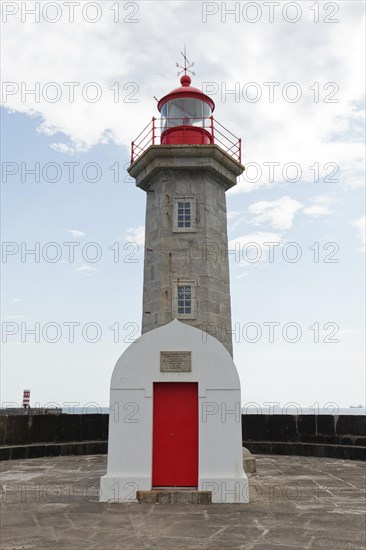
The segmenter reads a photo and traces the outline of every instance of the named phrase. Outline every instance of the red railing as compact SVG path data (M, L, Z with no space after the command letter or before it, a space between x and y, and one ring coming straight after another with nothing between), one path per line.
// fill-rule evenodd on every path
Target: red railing
M191 128L201 128L210 135L210 142L218 145L227 153L240 163L241 161L241 139L236 136L221 124L212 116L195 120L203 124L195 125L185 125L183 118L179 118L158 119L154 117L131 144L131 164L133 164L146 149L152 145L156 145L161 143L161 137L164 132L179 128L188 133ZM190 122L195 119L189 118Z

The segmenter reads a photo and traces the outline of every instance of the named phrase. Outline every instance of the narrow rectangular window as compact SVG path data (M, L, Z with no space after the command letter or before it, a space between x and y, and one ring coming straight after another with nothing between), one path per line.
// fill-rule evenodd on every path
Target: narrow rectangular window
M172 303L172 318L191 319L196 318L196 282L192 280L177 280L173 282L172 295L173 298Z
M174 197L173 202L173 232L194 232L196 229L196 219L195 221L196 215L195 197Z
M191 203L189 202L184 202L178 201L178 228L190 228L191 226Z
M178 285L178 314L192 314L192 289L191 285Z

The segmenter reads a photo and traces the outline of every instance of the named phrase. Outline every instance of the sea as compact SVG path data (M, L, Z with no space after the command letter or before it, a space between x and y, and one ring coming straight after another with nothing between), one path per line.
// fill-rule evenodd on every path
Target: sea
M329 403L321 407L317 405L312 407L290 406L286 406L282 407L278 406L269 405L252 404L242 407L242 414L293 414L312 415L316 414L323 415L366 415L366 407L362 406L339 407L334 403ZM87 406L83 407L68 407L62 408L62 413L67 414L109 414L110 410L108 407Z

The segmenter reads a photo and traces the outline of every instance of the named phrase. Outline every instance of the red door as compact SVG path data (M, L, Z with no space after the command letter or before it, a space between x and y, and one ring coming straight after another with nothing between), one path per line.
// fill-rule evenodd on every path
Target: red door
M198 487L198 383L170 383L154 383L153 404L153 457L152 486L157 487Z

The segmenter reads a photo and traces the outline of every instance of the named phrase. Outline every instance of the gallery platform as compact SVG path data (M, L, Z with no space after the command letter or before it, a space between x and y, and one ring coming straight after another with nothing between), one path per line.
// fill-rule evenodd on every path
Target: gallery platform
M257 473L249 475L250 485L250 504L111 504L98 502L99 480L106 470L106 455L66 456L1 462L2 511L1 515L2 525L1 543L2 550L24 549L29 550L71 550L181 550L279 550L283 549L360 550L365 548L365 481L366 465L361 461L311 457L257 455Z

